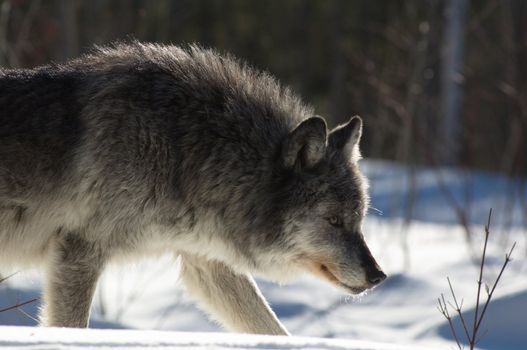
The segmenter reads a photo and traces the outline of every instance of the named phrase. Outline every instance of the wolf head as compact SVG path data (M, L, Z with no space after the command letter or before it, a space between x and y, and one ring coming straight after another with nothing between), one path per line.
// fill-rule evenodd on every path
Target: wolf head
M366 245L361 228L368 205L365 180L359 170L357 163L360 157L358 146L362 131L362 120L356 117L328 132L324 118L312 117L299 124L288 136L282 145L281 154L282 183L280 193L280 209L278 214L282 224L281 245L287 247L289 254L285 254L290 261L283 263L290 266L294 264L301 269L306 270L353 294L357 294L382 282L386 276L381 270Z

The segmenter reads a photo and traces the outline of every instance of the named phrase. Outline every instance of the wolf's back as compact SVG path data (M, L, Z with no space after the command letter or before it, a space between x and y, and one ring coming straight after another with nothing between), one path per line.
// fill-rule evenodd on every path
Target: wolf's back
M121 195L124 187L134 199L156 191L164 196L171 195L185 196L187 201L204 204L205 200L225 205L226 201L234 201L242 192L246 196L269 174L282 141L298 122L312 115L311 109L303 105L297 97L266 73L260 73L229 57L195 47L185 49L136 43L100 49L67 64L41 67L33 70L9 70L0 72L0 198L23 196L30 197L35 191L42 192L63 186L72 170L86 178L91 174L100 178L91 180L99 186L99 193Z

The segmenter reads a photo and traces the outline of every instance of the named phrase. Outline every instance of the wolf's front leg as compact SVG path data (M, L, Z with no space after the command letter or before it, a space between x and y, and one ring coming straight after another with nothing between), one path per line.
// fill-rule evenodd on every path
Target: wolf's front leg
M182 260L181 276L190 294L201 300L205 307L212 315L216 319L229 329L239 332L278 335L288 335L287 331L277 318L263 297L254 281L250 276L237 274L222 263L210 261L193 256L183 255Z
M60 237L54 244L51 258L49 262L44 290L44 300L40 318L43 326L69 327L87 327L89 318L91 304L97 281L104 264L104 258L98 245L87 241L77 235L71 233Z

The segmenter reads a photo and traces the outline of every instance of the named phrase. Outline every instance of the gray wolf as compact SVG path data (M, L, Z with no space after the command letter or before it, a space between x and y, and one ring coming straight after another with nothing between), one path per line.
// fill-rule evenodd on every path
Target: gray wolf
M103 268L113 259L134 259L139 255L172 253L182 258L181 278L190 292L214 318L233 331L272 334L287 334L250 276L256 273L281 282L306 270L351 293L359 293L381 282L385 277L372 256L361 234L361 223L368 207L366 183L358 168L361 119L356 117L330 131L324 120L268 74L256 71L234 58L194 46L184 49L173 46L132 43L100 48L74 61L24 70L0 70L0 265L41 265L46 272L41 321L46 326L87 327L94 289Z

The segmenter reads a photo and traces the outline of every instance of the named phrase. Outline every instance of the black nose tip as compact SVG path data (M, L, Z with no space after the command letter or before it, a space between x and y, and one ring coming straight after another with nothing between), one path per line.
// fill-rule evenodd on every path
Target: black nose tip
M376 285L380 283L386 279L386 276L383 271L379 270L375 270L368 276L368 280L372 285Z

